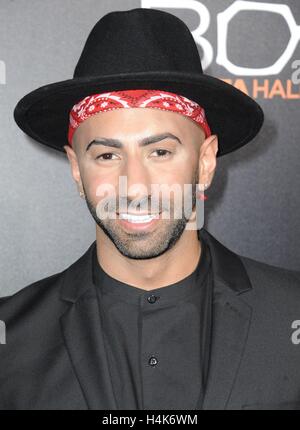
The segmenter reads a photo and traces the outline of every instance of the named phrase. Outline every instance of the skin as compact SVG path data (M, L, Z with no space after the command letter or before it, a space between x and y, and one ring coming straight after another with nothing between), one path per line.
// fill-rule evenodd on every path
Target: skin
M97 186L110 183L118 197L119 176L126 176L128 191L125 201L129 205L133 200L145 198L149 205L146 209L142 207L141 212L151 212L150 200L151 194L151 184L179 184L183 191L183 184L193 184L192 202L195 203L196 184L211 184L216 168L216 155L218 148L218 140L216 134L206 138L202 129L190 119L177 113L148 108L123 108L95 114L81 123L73 135L72 146L64 145L70 164L72 175L79 191L83 191L88 208L95 221L97 252L98 261L104 271L117 280L148 291L175 283L188 276L197 266L201 253L201 243L198 238L197 230L189 230L185 228L187 222L195 214L195 205L190 215L176 219L173 211L176 199L171 193L169 219L163 219L162 215L149 232L132 232L127 230L118 219L99 219L96 210L97 205L105 197L96 195ZM86 151L87 145L96 138L109 138L118 139L124 144L122 148L94 144ZM166 132L170 133L180 139L181 144L174 138L169 137L142 147L138 143L141 139ZM128 207L129 212L138 212L139 206L135 210Z

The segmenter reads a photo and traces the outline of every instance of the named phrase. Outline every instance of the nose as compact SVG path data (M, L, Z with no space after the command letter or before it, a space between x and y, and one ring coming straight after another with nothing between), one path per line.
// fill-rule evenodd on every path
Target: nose
M148 200L151 193L151 179L150 174L147 168L142 161L138 159L136 156L128 157L127 162L122 172L125 181L120 192L123 197L125 192L129 203L134 200L134 205L136 208L138 204L142 206L148 212Z

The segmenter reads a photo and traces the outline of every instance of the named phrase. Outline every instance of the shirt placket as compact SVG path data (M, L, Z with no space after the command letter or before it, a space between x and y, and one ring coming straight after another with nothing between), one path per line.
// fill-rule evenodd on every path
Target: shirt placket
M154 324L155 315L160 309L160 296L152 293L142 294L140 298L140 320L141 324L140 326L141 334L140 332L141 347L141 372L142 380L143 402L143 409L151 409L150 400L149 396L156 395L153 392L153 382L156 378L157 367L163 365L160 361L160 334Z

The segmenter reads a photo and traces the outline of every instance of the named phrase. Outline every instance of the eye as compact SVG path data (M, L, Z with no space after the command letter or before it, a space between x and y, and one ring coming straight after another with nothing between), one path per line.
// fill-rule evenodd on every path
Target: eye
M158 149L153 152L159 153L159 155L155 157L161 158L165 158L168 157L169 153L170 155L171 153L172 152L165 149Z
M96 160L102 158L100 157L105 157L102 159L107 160L109 161L113 159L109 157L114 155L116 154L110 153L105 153L103 154L102 154L98 156L95 158Z

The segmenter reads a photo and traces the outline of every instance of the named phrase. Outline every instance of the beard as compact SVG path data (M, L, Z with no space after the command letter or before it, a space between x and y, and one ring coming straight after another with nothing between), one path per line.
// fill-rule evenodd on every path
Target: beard
M95 207L89 198L84 186L85 198L88 209L99 228L106 234L118 250L122 255L131 259L145 260L157 257L163 254L169 250L175 245L182 235L184 231L196 204L196 188L199 178L199 172L197 168L192 182L191 209L191 213L186 216L184 212L184 208L183 203L181 208L183 216L177 219L163 219L159 219L156 227L153 231L127 232L122 228L116 219L103 219L99 218Z

